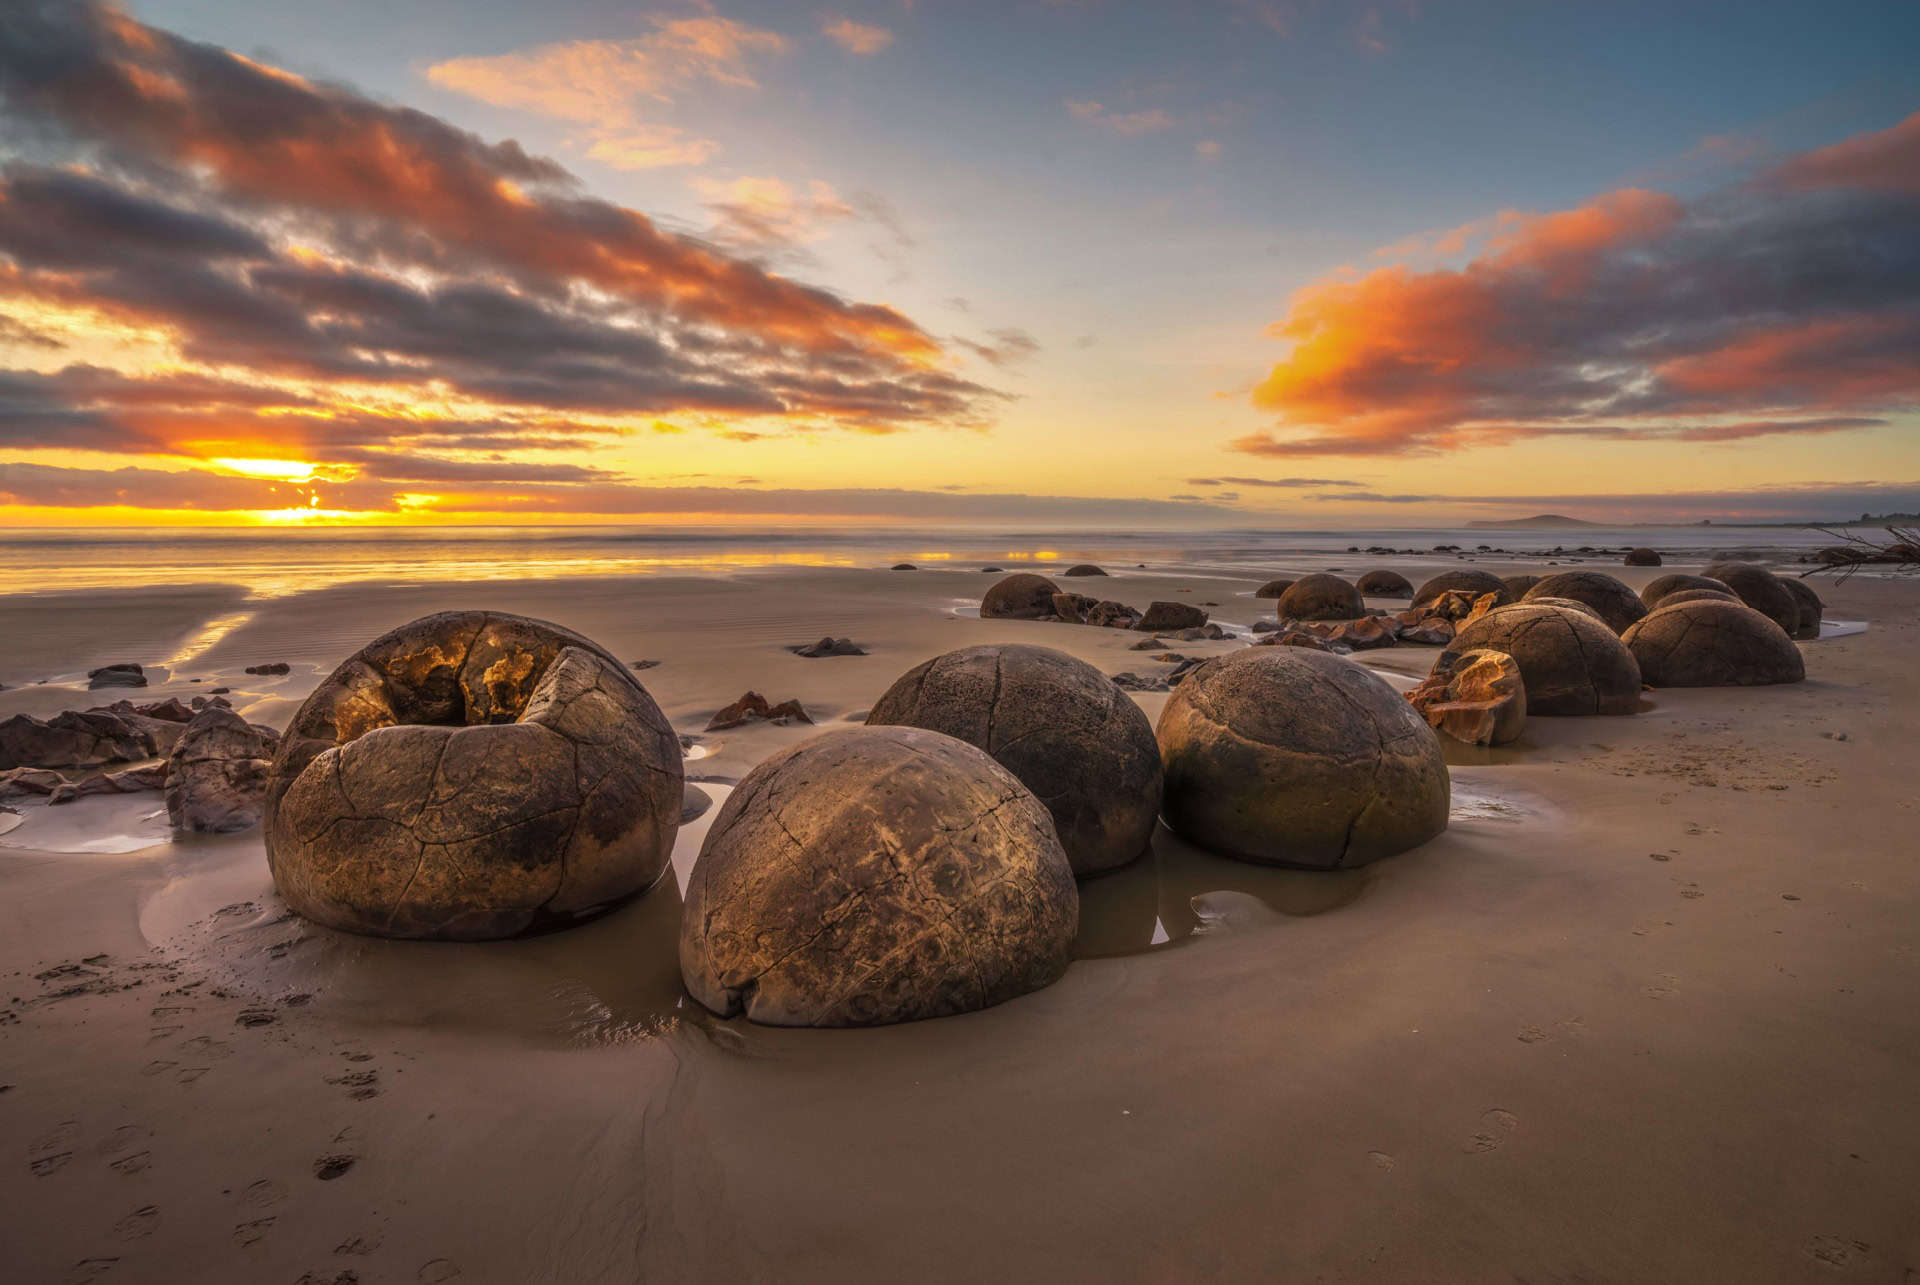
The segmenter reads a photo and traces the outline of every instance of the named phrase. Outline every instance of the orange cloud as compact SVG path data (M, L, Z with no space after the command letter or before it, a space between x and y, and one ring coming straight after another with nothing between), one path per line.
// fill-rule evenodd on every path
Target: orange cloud
M823 21L822 33L849 53L861 56L874 56L893 43L893 33L886 28L857 22L843 16Z
M1484 236L1482 251L1462 268L1419 271L1401 264L1315 282L1298 291L1270 333L1293 347L1251 391L1251 404L1278 417L1278 428L1242 436L1230 449L1270 457L1428 453L1559 435L1730 441L1777 433L1848 431L1885 422L1873 415L1920 406L1920 294L1920 188L1900 176L1920 172L1920 115L1893 128L1808 154L1779 168L1770 182L1713 193L1688 204L1666 194L1631 188L1608 193L1578 208L1545 214L1502 213L1400 248L1449 252Z

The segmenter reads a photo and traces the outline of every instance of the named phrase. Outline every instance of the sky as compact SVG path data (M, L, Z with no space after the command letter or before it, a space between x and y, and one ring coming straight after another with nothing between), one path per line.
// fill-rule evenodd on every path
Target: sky
M601 0L127 0L0 3L0 525L971 522L1127 526L1419 526L1551 511L1603 521L1823 519L1920 508L1920 5L1418 0L852 0L838 4Z

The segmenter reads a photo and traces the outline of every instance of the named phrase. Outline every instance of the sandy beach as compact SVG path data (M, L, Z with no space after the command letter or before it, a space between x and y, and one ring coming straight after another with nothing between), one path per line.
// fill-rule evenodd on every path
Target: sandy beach
M780 1030L712 1018L682 990L674 946L682 890L714 811L681 828L672 879L606 916L569 930L491 944L404 943L345 936L295 919L275 897L258 832L169 841L158 794L104 795L0 817L0 1208L0 1257L19 1281L340 1282L715 1280L1910 1281L1920 1277L1920 1124L1910 1107L1920 1063L1914 700L1920 583L1864 577L1820 586L1832 636L1803 644L1808 681L1784 687L1653 691L1633 718L1540 718L1500 751L1451 746L1453 819L1437 841L1358 870L1313 874L1206 856L1161 828L1148 857L1083 885L1076 962L1052 987L977 1014L865 1031ZM692 749L686 773L717 800L758 761L820 729L856 723L899 673L945 650L980 642L1035 641L1114 672L1163 673L1125 631L970 615L991 577L972 567L893 572L872 567L458 584L347 584L264 599L216 585L8 596L1 716L87 707L124 693L85 691L86 669L123 660L149 665L148 700L225 688L246 719L279 727L332 666L379 632L431 611L482 606L561 622L628 661ZM1272 614L1252 575L1155 567L1101 581L1102 597L1192 601L1232 628ZM702 730L746 689L802 703L816 724ZM1355 654L1404 689L1426 673L1432 647ZM869 655L804 660L785 649L827 635L852 637ZM1243 648L1241 636L1177 648L1204 657ZM1666 569L1604 568L1637 587Z

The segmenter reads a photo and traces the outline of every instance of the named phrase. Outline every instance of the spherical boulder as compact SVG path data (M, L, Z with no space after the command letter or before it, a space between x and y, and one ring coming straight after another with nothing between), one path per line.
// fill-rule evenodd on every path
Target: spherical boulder
M1501 606L1511 602L1512 598L1504 581L1488 572L1462 569L1441 573L1430 578L1421 585L1414 597L1412 606L1422 606L1449 592L1462 592L1476 599L1490 592L1498 594Z
M1091 564L1076 564L1065 571L1063 575L1069 577L1103 577L1109 574L1097 565Z
M969 647L946 653L909 670L883 694L866 717L868 726L905 725L941 732L985 750L1046 805L1075 876L1095 874L1127 864L1146 850L1159 814L1163 774L1152 727L1141 708L1100 670L1060 651L1032 645L1004 644Z
M903 1022L981 1009L1047 985L1066 971L1077 926L1079 897L1047 807L982 750L952 737L913 727L864 727L819 735L771 757L748 774L719 811L688 881L680 933L681 974L692 996L711 1011L771 1025L841 1027Z
M998 581L985 592L981 604L981 618L1035 619L1054 614L1053 596L1061 591L1057 584L1045 577L1030 573L1014 573Z
M1280 619L1310 620L1349 620L1365 616L1366 609L1359 590L1349 581L1331 574L1315 573L1297 580L1283 593L1275 609Z
M1554 606L1574 610L1605 624L1605 619L1597 608L1587 602L1576 599L1548 596L1526 600L1535 605Z
M1491 649L1511 655L1519 665L1527 697L1528 715L1628 715L1638 711L1641 679L1637 663L1621 639L1596 617L1577 609L1534 601L1494 610L1461 629L1447 651L1458 654L1477 649Z
M1518 602L1543 577L1527 574L1517 574L1500 578L1511 602Z
M1654 579L1641 589L1639 595L1644 605L1651 610L1659 605L1665 597L1677 591L1685 589L1706 589L1731 594L1732 590L1722 581L1705 576L1680 573L1668 573Z
M1734 562L1717 562L1704 569L1708 577L1722 581L1748 606L1762 613L1777 624L1790 636L1798 630L1800 604L1772 571L1752 563Z
M1253 594L1254 598L1269 599L1279 599L1295 581L1289 578L1276 578L1268 581L1255 590Z
M1804 660L1798 647L1775 621L1740 603L1694 601L1660 608L1629 629L1623 639L1639 664L1644 681L1655 687L1749 686L1799 682L1805 678Z
M1414 588L1405 576L1390 570L1380 569L1365 573L1356 583L1356 588L1365 596L1398 599L1412 599Z
M1657 567L1662 565L1662 556L1654 549L1643 547L1637 547L1628 551L1623 559L1623 565L1638 567Z
M1596 571L1570 571L1547 576L1529 589L1523 601L1534 601L1544 598L1563 598L1585 603L1593 607L1603 621L1617 633L1645 615L1648 609L1631 588L1611 575Z
M1779 581L1795 599L1799 609L1798 626L1792 635L1795 639L1814 640L1820 638L1820 628L1824 612L1824 604L1816 592L1802 578L1790 576L1778 576Z
M679 737L630 670L594 643L560 626L509 614L468 611L426 616L376 639L339 666L305 701L287 729L268 774L264 816L267 858L278 891L295 912L327 926L378 936L469 940L509 936L536 925L578 916L651 886L667 868L684 798Z
M1168 698L1156 730L1167 778L1163 818L1175 832L1207 850L1249 861L1321 869L1356 866L1417 846L1445 830L1450 802L1450 780L1437 736L1406 700L1373 671L1329 653L1289 647L1263 647L1209 660L1192 671Z
M1740 604L1739 598L1729 590L1694 588L1681 588L1673 591L1651 604L1653 609L1694 601L1706 600L1728 602Z

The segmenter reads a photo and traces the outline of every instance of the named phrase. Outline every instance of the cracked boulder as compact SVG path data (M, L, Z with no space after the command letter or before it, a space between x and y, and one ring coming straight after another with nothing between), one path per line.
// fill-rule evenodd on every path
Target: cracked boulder
M1448 651L1457 654L1489 648L1510 655L1519 665L1528 703L1528 715L1629 715L1638 712L1641 681L1639 666L1623 641L1585 604L1561 605L1536 601L1496 609L1461 627Z
M1054 614L1053 597L1060 592L1058 585L1045 577L1030 573L1016 573L999 580L983 594L980 612L983 619L1038 619Z
M1406 695L1410 702L1436 731L1466 744L1486 746L1503 745L1517 739L1524 729L1527 711L1524 684L1518 665L1511 656L1490 649L1452 655L1445 664L1438 663L1427 679Z
M1400 599L1411 599L1415 589L1406 577L1395 571L1379 569L1362 574L1355 586L1363 596Z
M1359 590L1350 582L1338 576L1317 572L1298 579L1284 592L1277 604L1276 613L1283 620L1315 621L1326 620L1352 620L1366 615L1366 610Z
M1595 611L1601 620L1618 634L1647 613L1648 608L1631 588L1611 575L1596 571L1571 571L1546 576L1529 589L1523 600L1529 602L1545 599L1565 599L1584 604Z
M1767 568L1750 563L1728 561L1714 563L1705 568L1705 576L1721 581L1739 597L1744 604L1762 613L1777 624L1790 636L1798 631L1800 609L1798 601L1780 578Z
M1261 599L1279 599L1294 582L1292 578L1276 578L1268 581L1260 586L1253 593L1253 597Z
M744 778L717 815L688 881L681 923L680 963L688 991L717 1014L782 1026L847 1027L904 1022L982 1009L1053 983L1067 968L1078 919L1078 892L1047 808L1008 771L975 746L923 728L862 727L818 736L767 759Z
M1134 628L1153 633L1170 632L1203 627L1208 624L1208 613L1193 604L1167 601L1152 601Z
M1796 639L1813 640L1820 638L1820 628L1824 613L1824 604L1814 589L1801 578L1790 576L1778 576L1779 582L1794 598L1799 608L1798 626L1791 635Z
M1640 667L1644 680L1655 688L1768 685L1804 681L1805 673L1803 655L1787 633L1766 616L1742 604L1701 600L1662 607L1628 630L1624 640Z
M1447 593L1462 593L1471 601L1489 593L1499 594L1499 604L1505 605L1515 600L1504 580L1487 572L1476 570L1453 570L1435 575L1423 583L1413 598L1412 607L1426 606Z
M1652 604L1652 610L1688 602L1705 600L1726 602L1742 605L1739 598L1728 589L1682 588L1671 591Z
M174 833L230 833L248 829L260 822L270 766L279 740L273 729L250 724L230 709L210 705L194 717L169 756L163 779L170 826Z
M1212 852L1255 862L1322 869L1356 866L1424 844L1447 828L1450 781L1437 735L1388 682L1363 666L1317 651L1283 646L1252 648L1207 662L1191 673L1167 701L1156 730L1165 772L1164 820L1177 834Z
M379 936L473 940L509 936L538 924L577 917L652 886L667 868L684 800L680 741L647 692L626 667L594 643L560 626L504 613L447 612L417 620L375 640L341 665L301 706L271 767L266 803L266 852L279 893L302 916L332 927Z
M1530 574L1516 574L1500 578L1506 590L1508 602L1519 602L1525 595L1542 577Z
M969 647L943 654L908 671L878 700L866 719L868 726L905 725L945 733L984 750L1038 797L1049 811L1075 876L1086 876L1131 863L1146 849L1160 810L1163 774L1152 727L1141 708L1100 670L1063 652L1038 646L1007 644Z
M1650 611L1662 605L1664 599L1674 593L1684 590L1712 590L1735 597L1728 585L1719 580L1700 575L1681 573L1667 573L1653 579L1638 592L1641 600Z

